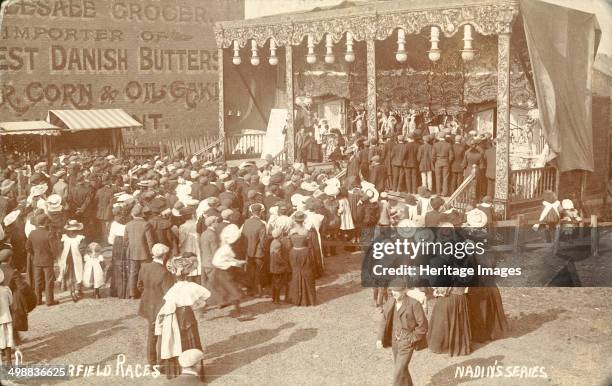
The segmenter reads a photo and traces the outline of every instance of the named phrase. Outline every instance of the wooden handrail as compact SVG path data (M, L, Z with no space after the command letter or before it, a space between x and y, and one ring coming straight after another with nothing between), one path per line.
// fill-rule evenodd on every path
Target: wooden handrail
M456 200L465 192L466 192L468 188L475 184L477 166L473 164L471 174L466 178L464 180L446 202L443 206L443 209L450 209L453 205Z
M216 146L220 144L224 141L224 137L220 137L215 141L209 144L200 150L193 154L196 156L199 156L204 153L209 151Z

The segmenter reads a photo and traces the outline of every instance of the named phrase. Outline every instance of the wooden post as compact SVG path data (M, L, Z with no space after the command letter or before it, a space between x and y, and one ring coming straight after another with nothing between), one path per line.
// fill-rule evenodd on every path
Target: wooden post
M591 225L590 223L591 229L591 256L595 257L598 256L598 243L599 239L598 234L598 219L596 215L591 215Z
M286 92L287 110L288 112L286 128L286 142L287 158L290 163L295 162L295 146L294 109L294 98L293 75L293 56L291 43L287 42L285 46L285 62Z
M514 237L514 244L513 251L516 253L520 251L521 250L520 237L521 227L524 223L524 215L522 214L517 215L516 226Z
M218 111L218 123L219 137L223 139L223 146L225 146L225 133L224 118L225 114L224 99L224 49L221 42L221 45L218 50L218 77L219 75L218 84L218 104L219 102ZM224 150L223 155L223 160L226 161Z
M498 35L497 89L496 144L496 167L495 190L494 201L495 209L499 216L505 219L508 215L508 197L509 179L510 117L510 44L511 36L510 31L511 27L508 24L507 31Z
M558 253L560 246L560 235L561 227L557 225L554 229L553 239L552 252L554 256Z
M378 138L377 102L376 64L375 41L373 37L366 40L366 45L367 55L366 59L367 81L367 91L366 108L368 132L368 140L374 139Z

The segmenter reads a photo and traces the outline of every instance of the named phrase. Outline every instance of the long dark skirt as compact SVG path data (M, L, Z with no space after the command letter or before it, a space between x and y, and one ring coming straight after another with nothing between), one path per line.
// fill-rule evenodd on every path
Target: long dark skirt
M290 261L292 272L291 280L289 286L289 301L293 304L299 306L311 306L316 305L316 283L312 258L311 253L308 248L303 248L299 249L293 248L290 253Z
M244 296L241 286L242 277L244 276L240 268L232 267L227 270L225 270L214 268L208 283L210 287L206 287L211 291L211 296L207 304L211 306L233 304L231 303L239 302Z
M467 297L471 330L472 340L476 342L485 342L501 338L508 329L508 323L503 308L501 296L498 288L496 287L473 287L469 289Z
M191 349L197 349L202 350L202 346L198 329L198 324L193 311L192 307L177 307L175 312L181 336L181 344L182 352ZM168 378L173 378L181 374L181 368L178 362L178 357L174 357L169 359L159 361L163 370ZM158 352L161 352L159 345L162 340L158 339Z
M467 355L471 353L471 334L467 299L465 295L460 295L452 294L448 296L437 298L432 313L428 334L428 345L431 351L435 353L447 353L452 356Z
M112 255L112 268L110 288L110 296L125 299L129 297L129 292L127 287L129 274L129 262L126 255L126 250L124 244L123 237L116 237L113 244Z

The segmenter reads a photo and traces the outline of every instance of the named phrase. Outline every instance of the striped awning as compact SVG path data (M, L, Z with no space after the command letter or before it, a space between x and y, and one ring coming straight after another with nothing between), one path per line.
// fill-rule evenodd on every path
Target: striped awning
M47 121L58 126L73 131L105 129L134 128L142 128L142 124L137 121L128 114L123 109L97 109L95 110L49 110L47 117Z
M0 135L60 135L60 128L45 121L20 121L16 122L0 122Z

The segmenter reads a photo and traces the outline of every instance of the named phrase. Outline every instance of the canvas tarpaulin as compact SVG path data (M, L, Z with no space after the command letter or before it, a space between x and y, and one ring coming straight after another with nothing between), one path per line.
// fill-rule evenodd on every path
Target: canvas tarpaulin
M533 74L541 123L546 135L550 150L556 154L558 167L561 172L578 169L582 170L593 171L593 149L591 105L591 76L594 59L600 36L599 26L595 15L534 0L521 0L521 11Z

